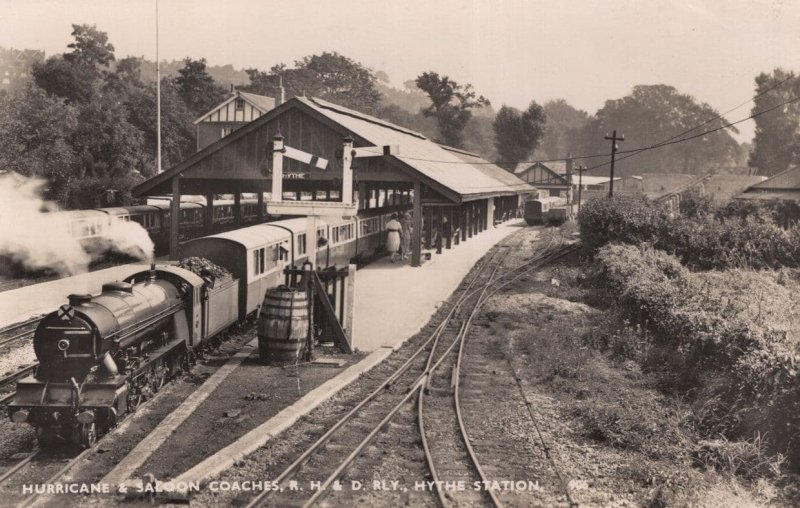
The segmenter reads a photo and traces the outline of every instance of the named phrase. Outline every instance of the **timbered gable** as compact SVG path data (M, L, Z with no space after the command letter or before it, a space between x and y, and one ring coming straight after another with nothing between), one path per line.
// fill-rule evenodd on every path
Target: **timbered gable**
M558 173L542 163L538 162L515 173L519 178L536 187L562 187L569 188L570 185L565 176Z

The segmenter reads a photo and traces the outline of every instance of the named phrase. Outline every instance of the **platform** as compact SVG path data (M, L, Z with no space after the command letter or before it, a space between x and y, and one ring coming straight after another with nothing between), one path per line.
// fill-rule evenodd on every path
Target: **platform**
M0 327L16 323L38 315L50 313L66 302L68 294L81 293L98 294L101 290L102 284L112 281L121 280L136 272L149 268L149 264L128 264L32 285L0 293Z
M353 346L362 351L370 352L382 347L395 348L418 332L434 313L439 305L448 298L477 261L496 243L526 224L522 219L515 219L474 236L451 249L443 249L441 255L433 254L432 259L415 268L410 266L410 261L391 263L389 257L383 258L359 270L356 277L355 316Z

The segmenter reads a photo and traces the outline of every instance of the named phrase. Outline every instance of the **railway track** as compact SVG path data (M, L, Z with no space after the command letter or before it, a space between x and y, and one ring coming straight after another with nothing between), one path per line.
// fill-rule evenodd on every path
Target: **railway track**
M41 315L27 320L0 329L0 347L20 340L31 338L38 324L42 320Z
M407 403L417 398L421 403L418 407L419 430L431 474L435 481L441 471L449 475L455 471L439 467L440 461L434 457L442 448L435 448L445 441L436 436L436 444L428 438L425 421L436 423L437 416L426 418L426 388L429 383L434 390L444 381L456 379L445 374L445 369L438 370L445 361L456 362L471 321L487 298L509 284L554 258L552 253L555 236L541 253L527 261L523 266L508 270L498 276L504 260L513 248L509 245L498 246L477 269L469 281L462 284L455 302L442 321L401 366L349 411L333 423L326 431L275 478L274 483L280 488L262 492L250 501L248 508L267 505L280 506L285 504L311 506L329 494L342 474L367 448L377 435L396 418L407 419ZM461 468L478 481L488 481L475 455L468 452L458 457ZM290 487L292 481L302 484L316 481L317 487L310 492L298 492ZM486 498L470 499L480 504L487 502L500 505L490 490L476 493ZM470 450L469 440L462 421L460 430L456 423L454 436L460 432L463 449ZM438 491L438 502L446 507L452 499L444 491ZM460 420L457 406L453 406L450 415L454 421ZM336 495L345 495L339 488ZM557 254L563 255L564 251L560 249ZM327 475L323 481L319 481L323 475Z

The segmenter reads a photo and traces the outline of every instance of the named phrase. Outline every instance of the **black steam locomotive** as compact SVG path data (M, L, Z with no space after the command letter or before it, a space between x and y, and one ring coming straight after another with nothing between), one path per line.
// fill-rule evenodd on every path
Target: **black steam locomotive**
M160 388L168 378L187 367L198 347L210 338L209 317L211 309L235 297L239 287L232 278L211 283L190 271L172 266L154 266L150 270L136 274L126 282L115 282L104 285L99 296L71 295L67 303L41 321L34 335L34 351L40 363L35 376L18 381L15 398L8 408L13 422L27 422L36 428L40 444L48 445L60 437L84 447L91 447L98 436L114 426L122 415L131 411Z

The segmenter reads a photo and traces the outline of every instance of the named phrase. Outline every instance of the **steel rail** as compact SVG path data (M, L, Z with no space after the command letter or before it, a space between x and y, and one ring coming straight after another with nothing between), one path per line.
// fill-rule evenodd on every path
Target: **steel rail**
M4 483L7 480L15 474L27 464L31 462L41 452L37 451L32 453L23 459L18 462L11 468L3 473L0 477L0 484Z
M61 477L76 465L79 461L85 457L95 449L95 447L91 447L86 449L71 459L61 468L54 474L49 477L43 484L54 484ZM17 508L26 508L32 505L42 494L38 494L34 493L29 496L18 505ZM96 442L99 443L103 440L101 439Z
M328 488L348 465L358 456L374 437L395 415L417 390L421 390L425 382L429 379L430 371L435 370L445 359L459 341L458 337L453 341L435 364L431 366L432 359L439 339L446 326L468 298L480 291L483 297L493 281L494 276L501 265L502 261L493 270L490 280L484 287L470 291L497 253L496 252L481 264L477 272L443 320L423 344L419 346L412 356L376 389L359 402L360 403L341 418L324 434L308 448L273 481L277 484L285 482L335 433L361 409L395 381L410 367L412 363L425 349L433 341L426 368L410 387L406 396L390 410L389 414L368 434L357 447L321 485L303 506L309 506L328 493ZM261 493L248 503L247 508L259 506L276 491L270 490ZM541 255L534 260L530 260L527 264L535 263L545 256ZM485 298L479 298L478 305L482 304ZM553 241L552 237L548 248Z
M459 340L458 336L454 339L445 352L441 355L436 363L431 366L432 359L434 358L440 335L438 334L429 354L425 370L417 379L408 392L372 430L336 469L326 479L314 493L310 499L303 504L303 508L308 508L322 497L328 493L328 488L355 459L372 440L417 391L422 393L433 372L446 358ZM476 292L471 292L463 295L449 312L446 320L441 323L437 330L443 330L456 311L460 310L464 302ZM481 266L479 271L468 286L472 287L488 265L497 255L497 250ZM489 276L489 280L483 289L488 288L495 274L511 250L508 250ZM465 329L462 322L461 330Z
M39 364L38 362L22 368L9 375L6 376L0 379L0 389L12 383L20 378L25 376L35 371Z
M520 267L510 270L483 288L474 308L467 319L463 324L459 339L460 344L458 356L454 369L454 401L457 422L467 451L474 468L485 485L488 481L470 442L461 411L460 402L460 368L464 345L469 328L474 317L486 301L500 290L531 271L544 265L572 250L569 245L566 249L560 245L555 253L549 252L554 242L556 237L551 237L550 242L539 254ZM425 432L424 423L424 390L420 390L418 401L418 421L427 463L433 477L439 501L442 507L447 507L446 497L441 487ZM511 278L488 292L489 286L520 270L522 270ZM502 506L493 491L489 490L485 491L495 506Z
M441 486L430 446L427 439L424 422L424 404L426 389L420 388L418 392L418 412L417 419L426 460L427 465L435 485L438 499L441 506L446 507L447 503L445 494ZM469 317L463 321L459 332L447 352L443 354L440 361L429 371L427 380L429 383L436 368L447 356L457 342L463 345L463 342L469 322L483 303L483 297L488 289L494 281L494 276L510 252L510 250L508 250L493 271L489 278L489 282L482 288L473 308L470 313ZM474 454L470 456L474 467L483 481L487 480ZM496 498L493 493L489 492L490 498L496 507L501 505ZM470 293L470 296L475 294L478 290ZM465 436L465 444L468 444Z
M494 255L485 260L479 267L477 272L442 321L429 336L403 364L393 372L391 376L364 398L357 405L341 418L313 444L308 448L274 480L277 485L286 481L303 465L310 456L321 448L329 439L338 430L345 424L360 410L403 375L410 367L415 359L424 351L430 343L434 343L429 355L425 371L419 376L408 390L408 395L403 400L403 405L410 395L414 393L414 388L427 378L425 372L430 368L431 358L440 337L446 326L469 295L469 291L475 284ZM253 508L260 505L275 491L263 491L250 502L246 508ZM317 492L325 491L328 484L324 485ZM379 425L378 429L383 426Z

